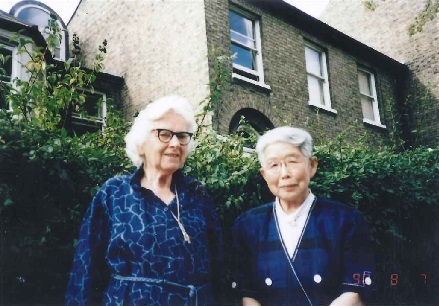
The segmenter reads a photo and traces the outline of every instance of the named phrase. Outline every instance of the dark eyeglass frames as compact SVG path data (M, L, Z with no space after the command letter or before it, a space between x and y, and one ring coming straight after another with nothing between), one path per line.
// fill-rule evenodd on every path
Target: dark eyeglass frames
M175 132L165 129L155 129L151 131L157 131L157 135L160 141L164 143L169 143L175 134L181 145L187 145L190 141L193 134L194 133L184 132Z

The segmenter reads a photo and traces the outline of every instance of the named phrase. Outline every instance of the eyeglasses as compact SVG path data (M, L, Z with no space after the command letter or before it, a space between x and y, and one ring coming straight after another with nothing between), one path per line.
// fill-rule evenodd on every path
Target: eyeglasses
M169 143L175 134L181 145L187 145L190 141L193 134L194 133L184 132L175 132L165 129L155 129L151 131L157 131L157 135L160 141L164 143Z
M296 168L300 162L295 158L288 158L284 160L272 160L268 162L264 168L269 172L273 174L277 174L281 172L282 166L283 166L288 170L290 171Z

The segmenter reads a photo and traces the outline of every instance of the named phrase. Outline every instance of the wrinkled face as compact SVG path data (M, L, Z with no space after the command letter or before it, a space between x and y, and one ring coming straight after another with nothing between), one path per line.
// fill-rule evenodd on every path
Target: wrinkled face
M188 125L183 117L171 111L167 113L161 118L153 122L152 130L148 135L147 139L139 149L139 153L144 156L144 163L147 169L152 169L163 172L172 173L181 168L186 160L188 151L188 145L181 145L180 141L176 135L173 136L168 143L164 142L159 139L157 129L165 129L174 132L187 132Z
M303 154L299 148L290 144L282 142L277 142L267 146L264 151L265 155L265 164L260 170L271 192L280 199L281 203L296 205L300 205L306 198L308 194L308 187L311 179L315 174L317 167L317 159L314 157L309 158Z

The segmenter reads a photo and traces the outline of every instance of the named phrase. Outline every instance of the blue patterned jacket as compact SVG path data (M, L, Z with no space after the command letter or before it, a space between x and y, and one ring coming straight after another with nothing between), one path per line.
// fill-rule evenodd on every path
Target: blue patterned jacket
M269 203L250 210L241 215L235 223L234 234L234 245L233 286L240 297L251 297L259 301L264 305L298 305L302 306L311 305L328 305L343 292L358 292L364 298L371 289L373 266L372 246L367 224L359 211L340 203L324 199L317 198L310 211L295 252L292 258L287 256L278 232L274 210L274 203Z
M143 169L139 167L134 174L115 177L108 180L96 194L83 219L66 294L66 305L184 305L196 298L200 305L212 302L213 297L210 284L214 274L214 267L221 267L222 253L221 249L222 235L212 201L198 181L186 176L179 170L173 174L172 186L176 186L181 207L180 212L182 222L191 239L191 243L185 242L180 229L171 212L177 216L176 198L167 206L150 190L140 187L140 180L143 175ZM198 290L194 291L189 289L189 285Z

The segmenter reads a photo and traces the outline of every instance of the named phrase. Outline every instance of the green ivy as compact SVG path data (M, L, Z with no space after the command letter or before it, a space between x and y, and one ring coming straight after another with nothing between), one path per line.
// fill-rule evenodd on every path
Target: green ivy
M29 83L20 83L22 90L8 92L8 88L0 88L13 101L16 108L13 113L0 112L0 275L0 304L61 304L72 261L74 246L82 216L99 186L110 177L133 170L125 156L123 139L129 125L120 112L109 108L106 130L91 134L73 135L62 127L63 113L73 95L82 93L72 92L73 84L84 82L91 86L101 66L102 57L97 56L96 70L82 70L74 61L45 70L51 78L45 85L39 78L31 78ZM379 273L386 273L415 260L421 265L434 262L434 252L427 242L438 245L434 230L439 202L439 148L420 147L402 152L395 151L393 147L370 148L365 142L348 143L342 137L335 141L318 144L314 150L320 165L311 186L315 195L336 199L359 209L369 222L377 250ZM197 147L187 161L184 171L204 183L214 199L224 230L226 247L229 251L234 219L243 212L274 199L258 171L260 167L255 155L244 150L247 140L237 135L219 135L204 123L207 114L198 116L200 128L196 136ZM210 112L222 101L221 91L230 76L223 66L226 58L219 58L211 85L212 93L204 102L204 112ZM44 66L37 55L43 50L36 50L34 69L29 72L38 74ZM381 301L389 301L391 293L381 292ZM394 255L395 247L411 251ZM399 298L404 302L409 301L409 293ZM422 260L417 257L421 251L425 253ZM38 106L38 112L29 107Z

